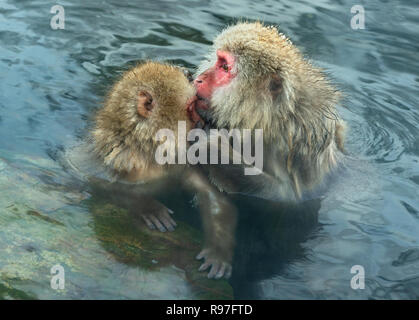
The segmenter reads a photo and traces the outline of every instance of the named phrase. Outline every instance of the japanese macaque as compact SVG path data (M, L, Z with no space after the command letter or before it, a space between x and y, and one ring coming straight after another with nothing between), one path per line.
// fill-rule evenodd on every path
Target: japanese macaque
M235 208L224 195L217 190L197 168L184 164L160 164L157 160L158 155L157 150L163 143L158 131L162 129L171 130L174 134L173 144L178 145L178 121L186 122L186 131L194 127L194 114L187 111L187 101L195 95L195 89L179 67L152 62L147 62L127 71L110 91L103 107L97 112L91 136L93 153L102 165L109 171L116 181L105 183L99 183L108 197L113 201L130 210L132 214L142 218L149 228L164 231L172 231L176 225L171 216L171 211L155 199L156 195L172 188L182 188L195 194L202 217L205 236L204 248L197 258L207 258L199 270L210 269L208 277L213 278L229 277L231 273L232 254L234 245L234 228L236 223ZM168 146L165 150L167 157L178 157L177 148Z
M232 171L221 166L209 167L210 177L219 188L227 192L242 192L241 185L247 185L247 190L253 189L255 194L263 196L267 194L276 200L295 201L309 195L324 181L324 177L336 167L343 149L344 135L344 122L338 118L335 106L339 102L340 93L326 78L324 73L305 59L297 48L282 34L274 27L269 27L258 23L241 23L227 28L215 38L211 52L198 69L198 75L194 82L197 92L196 100L191 102L189 109L195 109L205 120L211 122L216 128L263 129L263 174L252 176L243 176L243 170L240 177Z

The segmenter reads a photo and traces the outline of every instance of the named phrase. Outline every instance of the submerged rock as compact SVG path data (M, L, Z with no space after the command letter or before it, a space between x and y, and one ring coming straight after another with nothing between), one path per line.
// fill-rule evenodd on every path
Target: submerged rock
M170 268L187 284L194 299L233 299L232 289L227 281L207 279L207 272L197 272L201 263L194 258L202 246L201 234L195 229L185 223L179 222L174 232L161 232L148 229L145 224L132 218L125 210L104 202L89 201L91 211L95 220L94 228L98 240L100 240L104 248L117 260L126 264L139 267L147 271L167 273Z
M52 159L9 155L0 159L0 299L216 299L233 298L232 288L227 281L207 279L206 272L197 272L200 262L193 259L202 246L200 232L188 224L178 221L178 226L174 232L164 233L148 230L142 223L135 224L126 211L113 205L102 199L90 198L84 190L75 187ZM51 285L53 274L50 269L58 264L65 270L65 289L53 289Z

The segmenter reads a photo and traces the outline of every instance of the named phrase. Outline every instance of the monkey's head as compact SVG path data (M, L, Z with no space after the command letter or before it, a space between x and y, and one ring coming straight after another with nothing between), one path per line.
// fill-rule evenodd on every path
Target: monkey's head
M187 108L187 101L195 95L195 90L185 75L181 68L165 64L153 62L146 62L126 72L110 91L103 107L98 112L95 119L95 125L92 135L97 155L104 160L105 164L118 171L129 171L134 168L146 167L154 163L154 153L158 145L162 143L155 134L161 129L168 129L173 131L175 137L177 137L178 121L185 121L187 130L193 127Z
M264 114L270 114L273 110L261 110L255 107L270 105L283 94L288 96L293 94L288 83L294 83L295 70L302 59L299 52L284 35L279 33L275 27L267 27L260 23L240 23L225 29L214 41L214 44L206 62L200 68L201 74L196 78L195 83L197 94L201 101L197 105L198 109L210 107L217 116L218 125L225 126L241 125L235 122L244 117L243 112L250 112L252 116L248 125L255 124L264 118ZM252 105L251 107L242 104Z
M322 76L304 60L298 49L282 34L274 27L269 27L258 23L241 23L227 28L220 34L216 38L207 60L199 67L198 76L194 82L197 92L198 100L196 107L200 115L212 117L218 127L261 128L276 131L281 124L278 119L287 118L290 113L294 113L297 100L309 96L310 87L315 94L316 82L323 81Z

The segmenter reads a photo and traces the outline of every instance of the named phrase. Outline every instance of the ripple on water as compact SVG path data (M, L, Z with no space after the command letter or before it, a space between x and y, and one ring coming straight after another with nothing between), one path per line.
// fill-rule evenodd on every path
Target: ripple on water
M131 227L127 221L114 218L125 213L107 204L94 210L84 202L90 195L83 184L60 167L57 154L77 142L88 126L92 113L100 104L107 89L120 74L138 61L153 59L179 64L193 71L207 52L214 36L227 25L241 19L277 24L315 64L325 68L344 94L340 113L348 124L347 155L344 167L323 199L304 204L303 208L285 208L280 204L243 200L235 272L232 282L219 284L211 297L228 297L232 286L235 298L414 299L419 298L419 164L419 98L418 23L415 5L402 1L389 2L368 1L366 30L352 30L350 26L352 1L346 0L332 3L328 1L243 1L238 6L235 0L193 1L153 1L133 2L114 0L101 1L99 5L80 0L63 3L67 17L65 30L51 30L49 6L39 0L3 1L0 10L0 43L0 187L2 191L0 199L0 298L179 298L208 297L208 283L179 262L192 258L192 249L180 250L176 243L195 238L190 233L161 243L177 248L178 257L164 256L141 258L143 239L123 230ZM49 270L56 262L64 265L70 277L68 290L59 295L49 288ZM366 290L351 290L352 265L364 265L366 274ZM179 205L178 217L192 210L189 202L174 197L167 200ZM182 231L199 228L191 222Z

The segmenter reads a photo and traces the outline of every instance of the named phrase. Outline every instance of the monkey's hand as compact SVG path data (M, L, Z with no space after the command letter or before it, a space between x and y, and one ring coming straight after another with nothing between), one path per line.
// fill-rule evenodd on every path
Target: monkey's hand
M146 224L151 230L157 229L162 232L173 231L177 224L172 218L173 211L162 204L158 201L150 197L146 197L148 198L143 200L139 208L136 209L138 215L139 214Z
M139 219L145 222L148 227L153 230L157 229L162 232L173 231L177 224L172 218L173 211L168 208L158 201L153 198L150 194L144 194L144 189L139 189L133 184L129 184L114 182L110 182L99 179L93 177L89 179L90 184L92 188L91 192L96 195L103 197L105 197L117 205L128 210L130 214L135 220Z
M170 231L174 230L176 226L176 222L172 218L173 211L168 208L164 205L158 201L149 196L137 196L136 204L132 207L131 212L135 217L140 217L151 230L158 230L162 232Z
M232 272L231 259L224 258L219 254L215 248L205 248L197 255L196 259L200 260L204 258L204 263L200 266L199 271L204 271L210 268L210 270L208 274L208 278L212 278L219 279L223 277L230 278Z
M235 242L235 231L237 210L233 203L224 195L217 190L208 180L199 169L190 167L184 180L192 191L196 194L204 229L205 241L204 249L197 256L198 261L204 257L204 262L199 269L200 272L210 268L208 278L218 279L223 277L230 278L232 270L231 265Z

